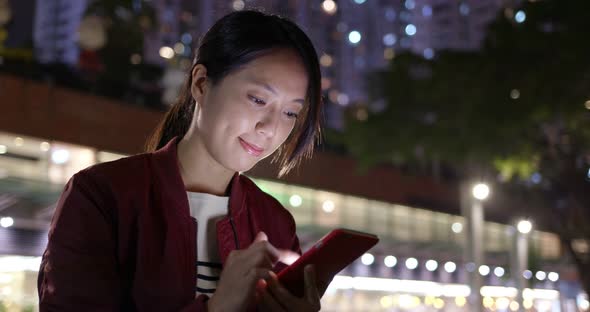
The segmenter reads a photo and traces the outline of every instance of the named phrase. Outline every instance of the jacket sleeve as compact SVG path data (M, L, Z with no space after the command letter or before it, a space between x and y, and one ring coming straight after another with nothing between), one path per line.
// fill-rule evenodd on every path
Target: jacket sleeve
M128 286L131 282L122 279L117 262L117 239L113 204L84 173L80 172L73 176L67 184L57 204L55 213L52 219L47 247L43 255L38 280L39 310L43 312L48 311L121 311L132 305L132 300ZM207 311L206 298L196 298L180 312Z

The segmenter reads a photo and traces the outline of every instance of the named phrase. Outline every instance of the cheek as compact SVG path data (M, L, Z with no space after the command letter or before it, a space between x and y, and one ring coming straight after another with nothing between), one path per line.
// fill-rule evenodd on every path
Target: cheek
M287 139L293 130L295 125L294 123L286 123L286 124L280 127L275 136L275 150L283 144Z

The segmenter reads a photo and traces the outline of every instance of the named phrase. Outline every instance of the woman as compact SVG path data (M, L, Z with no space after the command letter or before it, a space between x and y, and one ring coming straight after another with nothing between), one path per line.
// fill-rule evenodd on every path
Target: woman
M272 311L318 311L320 306L320 297L329 282L316 280L312 267L305 268L306 293L303 298L295 297L279 284L275 273L301 253L293 218L277 201L257 188L254 183L240 174L273 153L281 168L281 175L293 168L303 156L310 155L319 133L322 105L320 91L320 72L316 53L309 39L294 23L282 18L253 11L230 13L218 21L203 38L193 66L179 100L169 111L148 144L148 152L85 169L72 177L59 200L49 233L49 242L42 261L38 283L41 311L242 311L251 308Z

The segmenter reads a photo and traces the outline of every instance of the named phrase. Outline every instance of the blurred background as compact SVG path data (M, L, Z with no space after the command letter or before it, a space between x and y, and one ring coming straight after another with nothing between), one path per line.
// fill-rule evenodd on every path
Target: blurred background
M294 214L304 251L334 227L345 227L378 234L382 241L336 277L322 300L323 311L588 311L590 284L590 46L590 1L581 0L203 0L0 0L0 311L37 311L36 277L55 204L69 176L88 166L141 152L145 141L176 96L190 66L199 38L220 16L235 10L258 9L287 16L297 22L314 41L322 65L326 131L314 157L284 179L276 179L276 167L265 161L248 173L263 190L274 196Z

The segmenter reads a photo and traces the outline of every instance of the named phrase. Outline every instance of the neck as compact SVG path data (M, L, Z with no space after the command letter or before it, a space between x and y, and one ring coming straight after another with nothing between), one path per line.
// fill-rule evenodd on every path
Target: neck
M235 173L219 164L207 151L203 145L201 140L195 132L190 131L178 144L177 150L180 172L186 191L195 192L207 193L220 196L228 196L229 185L233 176Z

